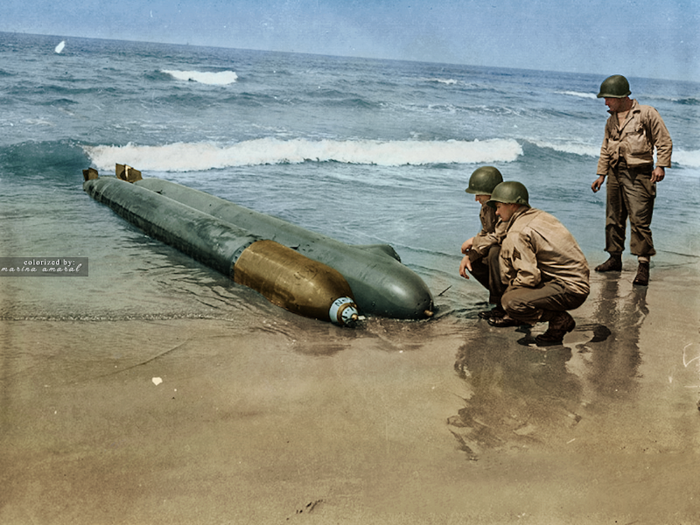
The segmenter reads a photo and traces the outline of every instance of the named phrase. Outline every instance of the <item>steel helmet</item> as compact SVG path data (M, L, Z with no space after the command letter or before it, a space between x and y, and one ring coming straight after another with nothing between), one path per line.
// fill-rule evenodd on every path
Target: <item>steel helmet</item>
M515 181L507 181L499 184L495 187L491 195L491 199L486 203L493 208L496 208L496 203L517 204L529 207L529 195L527 189L522 183Z
M479 195L491 195L495 187L503 181L502 175L497 168L490 166L482 166L474 171L470 177L468 189L464 190L468 193Z
M600 91L597 97L600 98L624 98L630 95L631 93L628 80L623 75L614 75L605 79L600 86Z

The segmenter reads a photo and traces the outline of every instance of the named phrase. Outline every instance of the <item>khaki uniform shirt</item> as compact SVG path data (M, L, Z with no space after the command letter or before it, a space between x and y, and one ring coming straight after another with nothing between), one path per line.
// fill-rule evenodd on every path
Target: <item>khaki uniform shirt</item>
M609 176L622 158L630 169L654 164L654 147L657 153L657 166L671 167L672 141L670 135L661 117L656 109L650 106L638 104L637 100L632 100L633 104L625 122L620 127L616 113L612 113L606 122L605 133L596 174Z
M505 234L505 224L496 216L494 208L484 204L481 209L480 214L480 218L482 229L474 238L472 247L469 253L471 262L477 259L482 258L489 252L490 247L501 242L502 238Z
M590 290L589 283L589 268L585 257L573 236L559 220L546 211L521 206L506 224L506 236L502 242L500 257L500 266L503 283L511 287L537 287L541 282L558 281L567 289L575 293L588 294Z

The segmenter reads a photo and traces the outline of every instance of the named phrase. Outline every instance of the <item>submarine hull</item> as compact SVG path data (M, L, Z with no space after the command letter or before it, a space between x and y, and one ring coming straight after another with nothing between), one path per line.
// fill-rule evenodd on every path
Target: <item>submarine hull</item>
M155 192L233 225L261 238L272 240L294 249L305 256L335 269L344 276L351 288L359 310L364 313L399 319L424 319L431 316L434 308L431 292L421 278L402 263L394 250L389 245L354 246L343 243L327 236L310 231L280 219L254 211L231 202L179 184L155 178L145 178L133 183L137 186Z
M358 314L350 286L339 272L323 264L308 258L287 247L251 234L247 231L154 192L113 177L87 179L82 187L95 200L108 206L119 215L152 237L172 246L178 250L261 294L274 304L297 314L352 327L357 322Z

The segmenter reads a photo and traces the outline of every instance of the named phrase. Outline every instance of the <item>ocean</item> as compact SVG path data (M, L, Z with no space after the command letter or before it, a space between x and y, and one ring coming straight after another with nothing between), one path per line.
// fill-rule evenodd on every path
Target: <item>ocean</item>
M479 230L478 205L465 191L471 171L484 164L497 166L507 180L519 180L529 188L531 205L554 214L573 232L592 266L604 260L604 192L591 193L607 108L595 95L602 79L619 71L582 74L145 43L0 33L0 217L0 256L55 259L88 258L88 277L38 279L17 276L0 278L0 317L5 320L108 320L202 318L242 320L250 325L279 318L295 324L295 317L267 303L263 298L139 231L82 192L82 170L91 167L113 176L116 163L128 164L149 177L159 177L190 186L352 244L388 243L394 247L406 265L418 273L432 290L440 318L470 322L488 297L476 281L459 278L460 245ZM674 140L673 166L660 184L652 227L657 248L653 272L695 261L700 248L700 83L630 77L634 99L658 108Z

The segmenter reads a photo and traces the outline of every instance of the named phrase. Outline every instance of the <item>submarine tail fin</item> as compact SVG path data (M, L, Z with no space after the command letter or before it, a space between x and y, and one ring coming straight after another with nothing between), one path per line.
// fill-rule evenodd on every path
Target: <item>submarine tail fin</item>
M85 181L97 179L99 178L99 175L97 170L93 168L83 169L83 173L84 179Z
M117 178L129 182L135 182L142 179L141 172L127 165L116 164L115 172Z
M398 254L392 246L387 244L372 244L370 245L354 245L355 248L361 249L366 251L372 253L380 255L387 255L391 257L399 262L401 262L400 256Z

